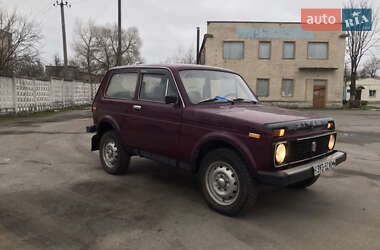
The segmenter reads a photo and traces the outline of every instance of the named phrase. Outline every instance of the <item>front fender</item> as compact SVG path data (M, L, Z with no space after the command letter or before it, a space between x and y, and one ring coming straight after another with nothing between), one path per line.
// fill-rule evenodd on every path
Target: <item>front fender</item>
M257 171L256 162L250 150L244 141L243 135L235 133L222 131L218 132L212 132L207 134L202 137L196 143L194 148L191 154L192 161L195 163L199 155L201 147L206 144L210 142L216 141L223 142L230 145L232 147L238 152L239 152L247 164L251 173L256 177Z

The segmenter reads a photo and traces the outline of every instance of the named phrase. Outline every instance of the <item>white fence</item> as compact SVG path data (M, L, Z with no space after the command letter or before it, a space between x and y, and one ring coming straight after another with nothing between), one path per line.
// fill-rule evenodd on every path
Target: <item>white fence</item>
M89 83L77 82L71 82L60 80L45 81L16 78L0 77L0 113L23 112L30 112L47 110L73 106L78 105L90 104L92 102L91 97L91 86ZM94 97L99 86L99 84L92 84L93 90L93 95Z

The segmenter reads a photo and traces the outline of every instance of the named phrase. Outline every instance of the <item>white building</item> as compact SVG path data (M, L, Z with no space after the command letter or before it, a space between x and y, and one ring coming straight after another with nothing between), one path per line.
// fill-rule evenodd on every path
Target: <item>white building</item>
M356 86L357 88L361 86L365 88L362 90L361 99L361 100L366 101L370 104L380 104L380 79L368 78L364 79L360 79L356 81ZM348 101L350 97L349 89L350 83L351 82L347 82L347 93L346 97Z

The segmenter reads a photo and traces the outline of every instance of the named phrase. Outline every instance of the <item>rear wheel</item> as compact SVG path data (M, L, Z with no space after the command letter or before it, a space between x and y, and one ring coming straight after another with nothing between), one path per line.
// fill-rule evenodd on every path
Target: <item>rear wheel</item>
M100 142L100 146L99 150L100 160L103 168L107 173L112 174L121 174L125 173L128 169L130 160L130 156L121 145L120 140L116 132L112 131L108 131L102 135Z
M308 187L315 183L319 178L319 174L318 176L315 176L305 180L292 184L288 185L288 187L298 189L303 189Z
M209 206L213 209L221 213L228 215L235 215L239 213L244 209L251 207L257 199L258 192L256 183L249 173L246 165L243 161L234 151L227 149L217 149L207 154L202 161L200 167L199 178L203 194Z

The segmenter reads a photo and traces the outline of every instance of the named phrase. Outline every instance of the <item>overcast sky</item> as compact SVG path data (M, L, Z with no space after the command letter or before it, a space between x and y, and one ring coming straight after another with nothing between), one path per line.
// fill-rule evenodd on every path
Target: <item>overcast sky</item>
M206 31L206 21L211 20L234 20L257 21L300 21L300 8L342 8L343 0L260 0L239 0L231 1L209 0L192 0L188 1L174 0L163 0L159 1L153 0L122 0L122 24L124 28L135 26L139 29L143 43L142 54L147 63L159 63L175 53L180 46L185 49L196 45L196 27L200 26L202 34ZM40 23L44 38L41 50L44 63L53 63L53 54L58 53L62 59L62 38L59 8L53 6L53 0L0 0L0 7L10 10L16 9L22 13L29 16ZM90 18L98 24L117 23L117 0L70 0L72 7L65 9L68 46L68 54L69 58L73 56L71 48L74 28L76 19L86 21Z

